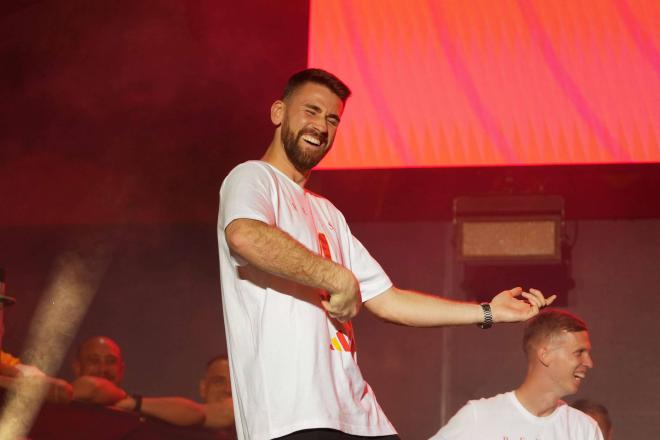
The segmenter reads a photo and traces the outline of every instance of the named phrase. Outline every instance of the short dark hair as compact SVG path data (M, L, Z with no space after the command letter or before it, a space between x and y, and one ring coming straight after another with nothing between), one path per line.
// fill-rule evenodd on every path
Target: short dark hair
M333 74L324 70L316 68L308 68L292 75L289 79L283 93L283 99L290 97L296 89L307 83L311 82L325 86L340 98L344 104L351 94L349 87Z
M605 426L604 427L607 432L603 432L604 435L611 430L612 426L612 422L609 413L607 409L604 405L597 403L587 399L580 399L571 404L572 407L577 409L588 415L600 415L603 420Z
M224 360L228 362L228 356L226 355L221 354L221 355L214 356L214 357L207 361L206 366L207 369L213 364L217 361L222 360Z
M579 332L588 330L585 322L576 316L568 312L555 309L545 309L527 322L523 338L523 350L527 356L531 353L533 345L540 340L551 337L563 332Z

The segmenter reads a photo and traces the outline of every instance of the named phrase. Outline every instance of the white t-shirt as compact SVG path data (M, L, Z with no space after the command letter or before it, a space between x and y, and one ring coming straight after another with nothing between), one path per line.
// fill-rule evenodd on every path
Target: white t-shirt
M343 216L329 201L305 190L271 165L261 161L249 161L238 166L227 176L221 188L218 234L223 307L230 363L236 423L239 438L258 440L279 437L302 429L329 428L356 435L371 436L395 434L395 430L380 408L370 387L363 378L358 366L352 324L331 320L321 306L319 291L258 270L230 253L224 234L225 228L235 219L254 219L280 228L309 249L349 268L359 280L363 302L391 288L392 283L380 266L357 239L353 237Z
M552 414L542 417L535 416L525 409L512 391L486 399L471 400L452 417L447 424L434 435L430 440L604 440L595 420L580 411L569 406L562 401Z

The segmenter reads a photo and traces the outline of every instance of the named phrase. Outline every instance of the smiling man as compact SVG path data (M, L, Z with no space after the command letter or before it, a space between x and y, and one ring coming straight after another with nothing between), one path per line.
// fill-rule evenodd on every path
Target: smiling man
M521 386L515 390L491 398L470 401L431 439L436 440L467 440L471 439L488 440L517 439L567 440L603 440L602 435L595 421L585 414L567 405L561 398L576 393L593 364L590 354L591 346L586 325L582 320L567 312L556 310L545 310L530 320L527 324L523 339L523 346L527 359L527 374Z
M80 345L73 363L74 372L77 378L84 376L92 376L106 379L115 385L120 386L124 375L125 366L119 345L113 340L104 336L94 336L86 340Z
M485 305L449 301L440 297L396 288L380 266L353 235L343 215L327 200L306 190L304 186L313 168L331 149L350 89L333 75L320 69L308 69L291 76L281 99L272 104L270 114L275 133L262 159L240 164L230 172L221 186L218 235L224 318L228 345L237 433L240 439L262 440L283 437L289 439L335 439L367 437L396 437L396 432L379 406L371 389L359 371L352 320L362 304L379 318L399 324L422 327L468 324L486 324L526 320L554 300L533 289L526 293L518 288L502 292Z

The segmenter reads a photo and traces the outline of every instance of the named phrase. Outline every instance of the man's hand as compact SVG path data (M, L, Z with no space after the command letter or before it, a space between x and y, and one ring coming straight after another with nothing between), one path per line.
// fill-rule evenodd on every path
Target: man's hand
M556 298L556 294L546 298L538 289L532 289L528 292L524 292L519 286L513 289L504 291L495 296L490 303L494 322L513 322L524 321L538 314L540 309L550 305Z
M225 228L225 234L230 250L258 269L310 287L323 290L323 295L321 299L322 307L327 311L329 316L343 322L350 320L358 313L361 303L361 298L358 281L350 270L308 249L279 228L255 220L245 219L236 219Z
M113 404L112 406L119 409L129 412L133 411L136 406L136 403L135 398L130 395L126 394L126 396Z
M327 311L329 316L341 322L346 322L356 316L360 308L362 301L358 282L354 275L348 270L343 270L343 279L340 285L321 299L322 306Z

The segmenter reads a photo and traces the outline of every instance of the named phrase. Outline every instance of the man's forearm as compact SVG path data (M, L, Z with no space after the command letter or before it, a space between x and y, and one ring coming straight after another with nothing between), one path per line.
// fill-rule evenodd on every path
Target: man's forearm
M432 327L470 324L482 322L483 314L481 307L477 304L454 301L428 294L400 289L393 287L384 293L366 302L364 307L382 319L397 324L416 327Z
M173 396L174 397L141 397L140 413L163 420L169 423L180 426L188 426L199 425L203 423L205 419L204 411L202 406L186 398ZM115 407L128 411L135 411L137 403L133 396L127 396L115 404Z
M343 290L357 287L354 277L350 271L342 266L311 251L280 229L255 220L245 219L238 219L229 224L224 231L230 250L252 265L266 272L315 288L319 288L327 291L331 294L339 293Z
M439 326L473 324L484 322L485 316L484 309L478 304L448 300L437 296L399 289L393 286L385 292L373 298L365 303L366 308L382 319L399 324L418 327L434 327ZM539 290L533 289L525 293L521 288L517 287L512 289L503 291L494 296L490 303L492 322L515 322L524 321L539 313L540 309L549 305L556 299L556 294L546 298Z
M88 376L81 376L72 383L73 391L73 400L102 405L113 405L118 401L126 397L126 392L121 388L109 381L103 378Z

